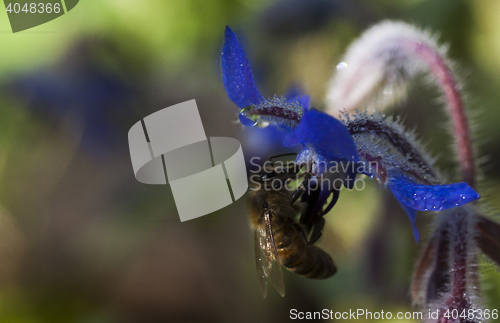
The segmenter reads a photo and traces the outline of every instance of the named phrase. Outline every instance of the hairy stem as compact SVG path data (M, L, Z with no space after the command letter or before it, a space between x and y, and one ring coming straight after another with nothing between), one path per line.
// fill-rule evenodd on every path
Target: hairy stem
M474 160L474 154L472 140L463 98L460 91L460 87L453 73L447 63L435 49L422 42L415 42L409 41L405 44L419 56L428 66L429 70L436 79L446 99L447 107L447 111L451 118L458 160L461 170L462 179L466 182L474 189L476 185L476 174Z

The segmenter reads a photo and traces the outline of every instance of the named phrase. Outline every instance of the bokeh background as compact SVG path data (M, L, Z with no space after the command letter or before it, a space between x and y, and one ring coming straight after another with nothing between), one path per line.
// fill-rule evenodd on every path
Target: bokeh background
M496 0L277 0L134 1L128 0L84 0L65 16L35 28L12 35L3 5L0 14L0 322L46 323L65 322L288 322L290 309L346 311L360 309L395 312L412 310L409 289L413 269L423 244L415 245L408 220L392 197L368 180L365 191L343 191L335 208L325 217L327 225L320 245L332 255L340 271L332 278L322 281L308 280L285 272L287 294L284 299L272 290L264 301L258 289L254 258L253 233L249 231L245 197L221 211L181 224L168 185L143 185L134 180L128 149L127 130L139 119L165 107L196 98L207 135L239 137L247 157L260 155L263 159L288 151L276 144L279 134L243 127L236 122L238 109L226 97L221 79L219 62L225 24L235 30L250 60L260 89L267 96L284 94L291 86L300 87L312 96L313 107L323 109L327 83L347 46L367 27L384 19L399 19L438 32L464 80L478 140L483 179L481 192L492 207L499 207L500 171L500 90L500 2ZM453 180L455 167L444 113L440 106L438 92L421 79L414 84L407 100L394 110L410 128L414 126L432 154L441 156L437 166ZM483 291L487 307L500 309L500 273L483 259ZM425 241L435 215L420 213L418 224Z

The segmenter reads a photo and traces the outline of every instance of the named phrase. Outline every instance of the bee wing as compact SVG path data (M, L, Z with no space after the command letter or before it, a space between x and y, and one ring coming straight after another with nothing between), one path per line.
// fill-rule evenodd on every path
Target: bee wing
M272 231L272 227L270 219L270 214L266 211L264 216L266 231L265 236L266 242L265 241L266 250L266 267L264 271L267 277L269 277L273 285L279 294L284 297L285 293L285 289L284 280L279 257L276 246L274 241L274 237Z
M257 269L258 279L260 291L265 299L267 295L267 283L266 279L269 275L267 271L268 266L266 262L267 261L266 252L266 239L264 230L255 230L255 254Z

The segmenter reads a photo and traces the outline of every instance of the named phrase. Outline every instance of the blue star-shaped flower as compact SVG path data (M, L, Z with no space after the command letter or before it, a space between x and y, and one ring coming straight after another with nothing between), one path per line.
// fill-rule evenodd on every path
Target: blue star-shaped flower
M221 64L224 85L229 98L240 108L240 119L243 124L248 126L263 125L273 125L281 127L289 132L285 138L283 144L288 147L300 144L304 147L297 156L296 163L300 165L307 164L309 172L315 177L327 173L332 162L349 163L356 165L363 163L363 159L359 156L357 147L347 127L340 121L331 116L317 110L309 108L310 100L309 96L301 95L289 95L288 99L275 97L271 100L264 99L255 84L249 63L235 35L230 28L226 26L225 35L225 41L222 49ZM385 184L398 200L409 216L412 225L415 238L419 241L419 235L415 223L417 211L438 211L460 206L481 198L467 183L459 183L447 185L424 185L410 175L402 171L390 170ZM320 213L330 194L334 188L330 187L326 192L322 192L316 201L317 207L312 208ZM349 182L345 178L353 180L358 171L348 167L343 176L345 186L352 188L353 181Z

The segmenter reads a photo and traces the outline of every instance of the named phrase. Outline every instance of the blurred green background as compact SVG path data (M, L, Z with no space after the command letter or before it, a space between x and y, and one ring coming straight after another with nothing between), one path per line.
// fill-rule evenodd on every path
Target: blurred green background
M332 255L340 271L332 278L322 281L308 280L285 272L287 294L284 299L272 290L264 301L258 289L253 250L253 235L249 230L244 198L221 211L181 224L168 185L142 185L134 179L128 150L127 131L139 119L165 107L196 98L207 136L234 136L242 142L246 156L260 155L266 158L286 151L272 140L236 123L238 110L226 97L220 74L219 58L226 24L236 32L251 62L257 83L264 95L283 94L290 85L300 86L312 96L313 107L323 108L326 85L345 49L365 28L384 19L399 19L439 33L466 84L465 89L477 134L483 179L481 193L493 207L499 207L500 168L496 168L500 155L500 0L378 0L180 1L84 0L62 18L13 35L3 6L0 18L0 322L46 323L65 322L288 322L290 309L312 311L326 308L335 311L361 310L398 312L412 310L409 289L413 268L431 227L433 214L420 214L418 223L424 241L416 246L407 217L393 199L369 180L364 191L343 191L335 208L326 217L327 226L320 245ZM443 110L440 106L438 92L419 79L407 99L395 112L420 134L432 154L441 156L438 166L453 179L455 167ZM500 274L483 260L483 291L486 307L500 309Z

